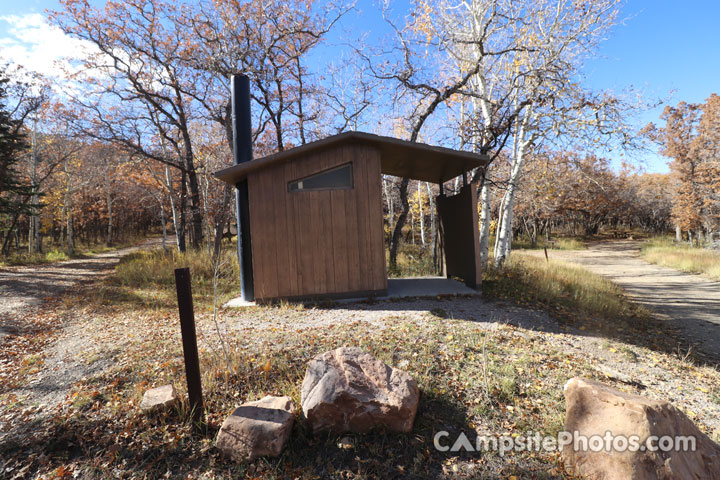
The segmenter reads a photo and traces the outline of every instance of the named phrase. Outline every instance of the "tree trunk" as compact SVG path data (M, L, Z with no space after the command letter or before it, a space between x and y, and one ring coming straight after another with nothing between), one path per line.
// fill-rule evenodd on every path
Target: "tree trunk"
M189 135L186 136L189 138L185 138L185 150L184 154L185 158L186 178L189 187L190 193L191 221L192 229L192 237L191 239L193 248L197 249L201 248L203 236L203 220L201 198L197 174L194 164L194 155L191 146Z
M394 224L394 207L392 197L392 193L390 189L389 189L387 185L390 182L384 178L382 179L383 191L384 195L385 195L388 207L388 219L389 231L392 232Z
M489 251L489 239L491 215L490 206L491 198L490 183L483 174L482 180L481 195L480 230L479 235L481 264L483 267L487 264Z
M399 186L400 199L402 210L393 230L390 243L389 262L389 268L392 270L397 270L397 258L402 229L407 219L409 213L408 190L409 178L403 178Z
M417 183L417 190L419 206L419 214L420 232L421 244L424 249L426 246L425 234L424 217L424 211L422 198L421 183L419 180Z
M105 177L106 201L108 216L108 222L106 236L106 245L111 246L113 242L113 213L112 204L113 206L111 191L109 172L109 167L107 164L105 167Z
M497 257L499 245L501 230L501 223L503 219L504 215L505 205L507 197L506 192L502 197L498 211L498 215L495 234L495 241L493 249L495 257L496 255ZM497 266L497 259L496 257L495 262Z
M170 167L167 163L165 166L165 177L167 186L171 209L173 228L176 234L176 242L178 251L185 251L184 238L181 245L181 239L179 221L176 202L175 201L174 192Z
M160 199L159 203L160 205L160 212L162 228L162 245L163 249L166 253L168 252L167 245L167 235L166 218L164 205L162 201L162 195L160 195Z
M223 199L220 211L216 216L214 228L214 237L213 258L219 258L222 246L223 233L228 215L227 212L232 197L232 188L230 184L226 184L223 190Z
M186 220L187 198L186 174L183 169L181 176L181 190L180 197L179 216L180 218L177 233L178 248L180 252L186 252Z
M11 224L10 228L6 232L4 240L1 251L3 255L7 256L9 253L10 240L12 237L13 232L16 226L20 216L20 214L16 213Z
M74 232L74 225L72 213L72 209L67 209L66 224L66 248L68 256L73 256L75 251L74 249L75 245Z
M427 181L425 184L427 189L428 199L430 214L430 223L431 237L433 240L433 251L436 252L436 246L437 240L436 233L437 229L436 220L435 210L436 208L432 190L429 183Z
M494 255L495 267L501 267L510 254L512 246L513 230L512 226L514 214L514 197L520 179L525 157L525 152L528 142L525 138L526 125L532 114L532 109L530 108L517 130L513 142L513 150L512 167L507 189L503 198L502 207L500 212L498 230Z
M415 222L415 213L413 209L411 207L410 214L410 230L409 234L410 238L410 243L415 246L415 238L414 234Z
M506 259L508 258L511 250L512 234L512 228L514 217L514 197L516 190L515 182L512 178L505 194L502 211L502 215L498 229L498 233L495 250L495 256L494 261L496 267L501 267Z

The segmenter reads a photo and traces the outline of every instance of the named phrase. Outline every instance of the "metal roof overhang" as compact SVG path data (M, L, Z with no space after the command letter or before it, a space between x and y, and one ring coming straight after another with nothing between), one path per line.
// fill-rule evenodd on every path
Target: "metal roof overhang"
M443 183L475 168L486 166L490 158L478 154L441 147L360 132L346 132L270 155L262 158L223 169L213 174L223 181L234 185L254 172L277 165L314 151L346 144L361 144L375 146L381 153L381 170L383 174L409 178L434 183Z

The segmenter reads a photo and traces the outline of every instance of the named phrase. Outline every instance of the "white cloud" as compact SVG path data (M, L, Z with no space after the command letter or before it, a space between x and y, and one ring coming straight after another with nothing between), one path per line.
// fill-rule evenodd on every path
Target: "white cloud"
M0 16L0 22L7 24L6 35L0 39L0 58L5 62L20 66L24 69L42 74L55 79L62 77L64 68L74 71L70 61L80 59L94 51L93 47L87 42L68 36L57 27L49 25L43 15L36 13L21 15Z

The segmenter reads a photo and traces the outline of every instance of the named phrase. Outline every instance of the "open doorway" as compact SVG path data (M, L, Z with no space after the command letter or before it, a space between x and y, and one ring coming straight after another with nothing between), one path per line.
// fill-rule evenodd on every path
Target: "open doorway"
M477 290L481 282L481 268L479 259L477 189L475 185L458 186L454 192L441 192L439 185L421 181L409 181L407 197L409 212L398 247L396 266L390 264L390 241L397 219L396 205L402 205L403 199L400 195L399 180L383 175L384 224L386 252L386 260L388 267L388 290L390 295L402 284L401 290L424 291L437 290L439 294L468 293L450 280L458 280L467 287ZM423 284L427 285L427 289L422 288Z

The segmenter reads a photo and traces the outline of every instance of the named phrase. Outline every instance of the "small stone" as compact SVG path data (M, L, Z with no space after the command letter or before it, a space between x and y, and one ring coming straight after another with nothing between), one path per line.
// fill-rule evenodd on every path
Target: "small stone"
M578 448L571 444L563 448L562 452L566 465L573 468L577 474L588 480L657 480L690 479L720 480L720 447L698 429L688 417L667 401L654 400L621 391L597 382L580 378L573 378L565 385L566 413L565 431L587 438L603 437L610 431L611 441L610 450L595 451L582 448L582 443L578 442ZM695 448L689 451L677 449L651 451L643 448L648 437L676 439L680 437L694 438ZM621 437L629 439L635 436L639 441L640 449L616 448ZM663 445L658 441L653 448Z
M154 388L151 389L145 392L140 407L143 412L150 413L169 410L177 405L178 399L173 385L169 384Z
M350 449L354 448L351 437L344 436L337 444L338 448L343 449Z
M359 349L343 347L317 356L308 365L302 386L301 395L302 409L313 431L347 432L364 433L378 427L397 432L411 432L419 401L419 390L416 382L408 373L391 367Z
M266 396L260 400L244 403L228 416L221 427L216 439L216 446L222 453L236 461L251 461L262 456L279 456L290 435L293 426L295 405L290 397L286 396L280 397Z

